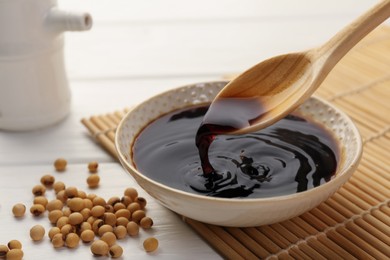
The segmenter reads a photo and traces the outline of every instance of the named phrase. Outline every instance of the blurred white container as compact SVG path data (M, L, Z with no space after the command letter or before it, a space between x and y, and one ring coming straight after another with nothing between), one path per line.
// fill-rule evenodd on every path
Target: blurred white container
M0 129L21 131L36 129L51 125L61 120L69 113L71 96L66 74L63 55L64 41L63 31L80 31L89 30L92 25L92 17L87 13L79 13L62 11L57 8L57 0L0 0Z

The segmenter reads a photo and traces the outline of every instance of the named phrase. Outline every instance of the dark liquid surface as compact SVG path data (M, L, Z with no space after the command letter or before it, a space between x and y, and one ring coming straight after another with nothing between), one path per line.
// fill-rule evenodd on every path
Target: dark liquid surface
M192 193L220 197L245 197L256 198L277 196L290 194L307 190L330 180L334 174L337 166L338 154L337 145L330 134L316 124L297 115L290 115L269 127L257 132L243 135L214 135L207 156L213 168L212 174L204 174L195 140L194 139L208 107L192 107L176 111L159 118L146 127L138 136L133 146L133 159L138 170L147 176L156 181L171 187Z

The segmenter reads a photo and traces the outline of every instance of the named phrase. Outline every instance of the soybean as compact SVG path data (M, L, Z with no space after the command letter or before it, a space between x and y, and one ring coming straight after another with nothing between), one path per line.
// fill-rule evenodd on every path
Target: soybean
M108 232L113 232L113 227L109 225L105 225L107 224L103 225L100 227L99 227L98 231L98 235L101 236L105 233Z
M54 248L59 248L63 246L64 246L65 242L62 234L60 233L53 235L52 241L51 241Z
M75 231L75 227L69 224L65 224L65 225L61 227L61 234L65 237L69 234L74 232Z
M103 206L97 205L98 206L94 206L91 210L91 215L95 217L99 217L103 216L103 215L105 212L105 208Z
M141 210L138 210L132 213L132 220L137 223L139 223L141 219L145 217L146 216L145 211Z
M124 195L127 196L128 196L134 200L138 195L138 193L136 189L134 188L128 188L124 191Z
M121 200L119 197L112 197L107 201L107 205L108 204L112 206L113 206L117 203L122 201Z
M96 173L98 169L98 162L94 161L90 162L89 161L88 168L89 172L92 173Z
M84 207L90 209L92 209L93 205L93 204L92 200L91 200L87 198L86 198L82 200L84 201Z
M115 214L115 215L117 218L122 217L127 218L125 219L130 219L131 215L130 211L126 209L120 209L116 211Z
M74 233L71 233L67 235L66 238L65 243L66 241L66 246L69 248L74 248L78 246L79 244L80 239L78 235Z
M56 198L64 203L66 202L68 198L66 194L65 190L62 190L58 192L56 196Z
M53 185L55 181L55 178L51 175L47 174L47 175L42 176L40 180L42 184L46 187L51 188Z
M134 236L138 235L139 231L139 227L138 224L133 221L130 221L127 225L127 232L130 236Z
M122 209L126 209L126 207L123 203L119 202L120 203L116 203L113 207L113 208L115 212Z
M8 245L8 247L10 250L15 249L21 249L22 247L22 245L20 241L16 240L13 240L9 241L7 245Z
M143 217L140 222L140 226L145 229L150 229L153 225L153 220L149 217Z
M92 201L93 202L93 206L97 206L99 205L104 207L107 203L106 202L102 197L96 196L95 196Z
M46 207L46 206L48 203L48 199L46 197L42 196L38 196L34 198L33 203L34 204L40 204L45 207Z
M61 229L63 226L69 223L69 218L65 216L60 217L57 221L56 226Z
M103 234L100 239L104 241L108 244L109 247L113 246L116 242L117 239L116 238L115 234L112 232L107 232Z
M91 216L87 219L86 223L87 222L92 225L92 224L98 219L92 216Z
M132 198L128 196L123 196L120 201L122 203L127 207L129 204L133 202Z
M33 195L36 196L41 196L45 194L46 190L45 186L41 185L35 185L32 190Z
M85 206L84 199L76 197L74 198L72 198L67 201L67 205L72 211L76 211L78 212L82 210Z
M8 246L4 245L0 245L0 258L5 257L3 256L7 256L6 255L9 250Z
M129 204L127 208L132 214L134 212L141 209L140 205L136 202L133 202Z
M127 232L127 228L123 226L116 226L114 229L114 234L116 235L117 239L121 239L125 238L128 233Z
M114 209L113 206L112 206L108 204L107 203L104 207L106 212L113 213L114 213Z
M74 226L82 223L84 219L83 215L81 213L77 212L74 212L69 215L69 224L74 225Z
M56 159L54 163L54 168L55 166L56 171L60 171L60 172L65 170L67 165L67 161L66 160L62 158L57 158L59 159Z
M30 230L30 236L32 240L36 241L40 241L44 237L45 231L44 227L40 225L34 225Z
M14 205L12 209L13 215L16 217L20 217L24 216L26 210L26 206L25 205L21 203L18 203Z
M63 212L60 210L53 210L49 212L48 217L49 221L53 224L57 223L58 219L63 216Z
M103 220L99 219L98 219L94 221L92 225L92 230L96 233L94 234L98 234L98 231L100 227L104 225L104 224Z
M64 216L69 217L72 212L69 208L64 208L62 211Z
M56 194L58 194L60 191L65 190L66 187L64 183L60 181L58 181L53 184L53 188Z
M89 208L85 208L81 210L80 213L83 217L83 220L86 221L91 215L91 210Z
M30 212L35 216L39 216L45 212L45 207L39 204L35 204L30 207Z
M87 181L87 185L88 183L89 188L95 188L99 186L100 179L99 175L96 174L88 176Z
M51 241L52 239L53 241L53 237L57 234L61 234L61 232L60 228L56 227L53 227L49 230L48 235Z
M58 199L54 199L54 200L49 201L46 206L46 208L49 212L55 210L60 210L62 209L64 205L62 201Z
M138 203L140 205L141 209L144 209L146 206L147 202L145 198L141 197L137 197L134 201Z
M88 243L94 240L95 236L95 233L91 230L85 230L81 232L80 237L82 241Z
M119 226L128 226L126 225L130 222L129 221L127 218L123 217L119 217L116 222L116 225Z
M105 212L103 216L103 219L104 223L109 225L114 226L116 224L117 218L115 214L110 212Z
M73 187L69 187L65 189L65 193L68 198L73 198L77 196L78 194L78 190L77 188L72 186Z
M101 240L97 240L92 243L91 248L90 248L92 253L97 256L103 256L107 255L109 251L109 247L106 242L105 242Z
M86 230L92 230L92 228L91 224L87 222L83 222L80 226L80 231L81 233Z
M109 252L112 258L117 258L121 257L123 253L123 248L118 245L114 245L110 247Z
M78 190L77 198L78 197L84 199L85 199L87 195L86 194L84 191Z
M148 237L150 238L145 239L143 243L143 246L146 252L151 252L155 251L158 247L158 241L157 239L153 237Z
M24 254L22 250L20 249L12 249L8 251L6 255L6 259L9 260L21 260L23 258Z

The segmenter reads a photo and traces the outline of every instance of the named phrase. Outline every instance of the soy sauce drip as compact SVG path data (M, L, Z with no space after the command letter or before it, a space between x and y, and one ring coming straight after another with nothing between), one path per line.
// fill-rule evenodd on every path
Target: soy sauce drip
M197 132L195 140L199 152L199 156L201 160L202 169L205 176L215 173L217 172L210 163L208 153L210 147L217 135L228 134L248 126L259 119L264 115L265 110L261 105L259 98L225 98L217 97L211 104Z

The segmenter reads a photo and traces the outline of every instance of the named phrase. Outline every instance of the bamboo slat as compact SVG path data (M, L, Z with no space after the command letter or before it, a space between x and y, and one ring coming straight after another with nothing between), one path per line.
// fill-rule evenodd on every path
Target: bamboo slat
M183 220L225 258L236 259L390 259L390 162L389 158L390 144L390 28L381 26L360 43L339 63L315 94L330 101L350 115L357 125L364 140L364 151L361 163L355 173L345 185L329 199L312 210L292 219L279 223L259 227L245 228L224 227L206 224L184 217ZM114 142L116 128L122 118L130 109L123 110L82 119L82 122L92 135L112 156L116 157Z

